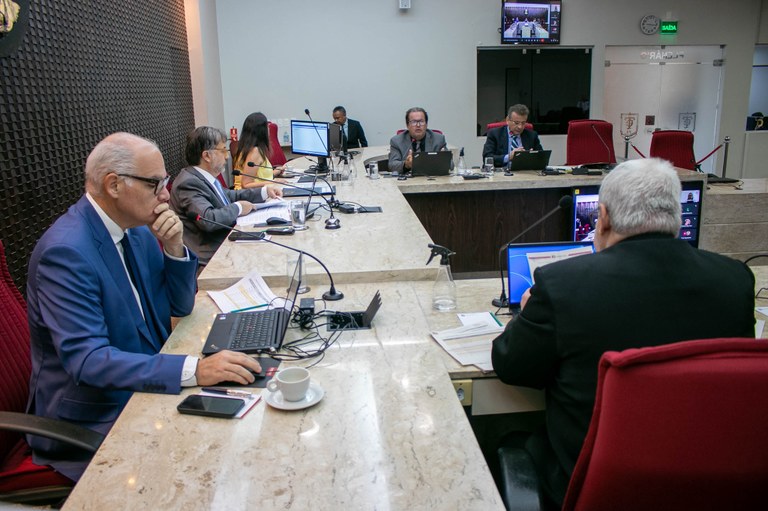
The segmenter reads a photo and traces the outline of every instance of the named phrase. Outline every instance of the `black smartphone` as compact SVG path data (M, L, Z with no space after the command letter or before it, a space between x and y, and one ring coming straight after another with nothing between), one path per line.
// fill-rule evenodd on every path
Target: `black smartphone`
M178 411L183 414L201 415L205 416L227 418L231 418L235 416L246 403L243 399L228 398L199 395L189 395L177 407Z

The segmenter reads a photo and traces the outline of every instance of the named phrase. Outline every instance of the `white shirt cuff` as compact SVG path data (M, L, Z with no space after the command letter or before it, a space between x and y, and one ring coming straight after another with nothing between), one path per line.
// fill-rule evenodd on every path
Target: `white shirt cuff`
M190 260L189 253L189 252L186 246L184 246L185 256L181 258L174 256L170 254L164 249L163 250L164 255L171 259L175 261L186 262Z
M238 210L237 216L239 216L242 214L243 210L242 211L242 206L238 200L235 204L237 206Z
M186 356L184 362L182 370L181 379L181 387L192 387L197 386L196 373L197 366L199 359L196 357L190 356Z
M266 201L268 197L268 194L267 187L265 186L261 188L261 196L263 201Z

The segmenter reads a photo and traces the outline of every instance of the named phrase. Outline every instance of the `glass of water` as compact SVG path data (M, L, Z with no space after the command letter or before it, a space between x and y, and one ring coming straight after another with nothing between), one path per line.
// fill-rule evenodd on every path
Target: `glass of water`
M484 165L483 169L485 174L489 176L492 176L494 172L494 161L493 157L486 157L484 161Z
M302 201L294 201L290 203L290 208L292 223L294 230L303 230L307 229L306 222L306 212L305 203Z

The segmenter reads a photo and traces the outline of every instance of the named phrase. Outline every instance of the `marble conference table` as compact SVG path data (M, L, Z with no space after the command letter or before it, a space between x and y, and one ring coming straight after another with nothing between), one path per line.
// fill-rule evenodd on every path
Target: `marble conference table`
M282 363L310 367L312 379L326 392L319 404L303 410L287 411L272 408L263 399L241 419L221 419L178 414L175 406L187 395L199 389L185 389L181 396L135 393L66 503L64 510L103 509L379 509L396 510L437 509L476 510L503 509L503 504L464 411L457 398L450 376L483 376L476 368L462 368L431 339L428 331L461 325L455 313L442 313L431 310L431 283L424 281L345 284L345 299L332 305L336 310L347 311L363 309L378 289L384 304L374 320L374 329L343 333L321 359ZM164 352L199 354L217 309L212 300L201 290L192 315L180 321L165 347ZM487 311L498 282L459 281L458 311ZM289 329L287 338L295 339L304 335L297 329ZM250 389L265 396L267 390Z

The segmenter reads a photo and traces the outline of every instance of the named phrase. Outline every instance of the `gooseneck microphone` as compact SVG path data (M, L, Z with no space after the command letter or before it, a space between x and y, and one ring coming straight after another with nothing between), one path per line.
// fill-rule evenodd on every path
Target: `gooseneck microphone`
M317 180L313 181L312 188L301 187L290 183L281 182L271 179L259 177L258 175L253 175L244 173L238 170L232 170L232 176L244 176L261 181L269 182L302 190L310 193L306 210L308 213L308 205L311 200L312 195L315 194L326 202L330 212L330 217L325 221L325 229L336 229L340 228L340 222L334 215L332 204L328 199L314 191L314 184ZM248 167L259 167L260 165L248 161Z
M314 121L311 116L309 109L305 107L304 112L307 116L312 124L313 127L316 134L320 140L325 152L329 156L322 157L324 156L318 157L318 162L316 174L328 172L327 157L330 157L330 153L328 147L327 140L324 140L320 134ZM333 159L331 158L331 162L333 166Z
M499 261L500 277L502 288L500 296L492 300L492 305L499 308L508 307L510 304L506 294L506 290L503 273L503 266L502 262L504 259L502 255L508 245L513 243L518 240L528 232L546 220L561 209L569 209L572 204L572 197L569 195L565 195L560 198L557 206L527 228L500 247L499 252Z
M207 219L196 213L192 212L188 212L186 216L192 222L203 221L212 224L257 240L265 241L270 243L293 251L308 256L317 262L323 269L329 278L330 284L330 289L322 295L323 299L330 301L335 301L340 300L344 297L343 293L337 291L331 274L323 262L313 255L307 252L266 238L264 232L250 232L241 230L229 225Z
M596 134L598 138L604 146L606 149L607 153L607 157L606 164L610 165L612 163L611 160L611 151L608 145L603 138L597 129L594 123L591 123L591 127Z

